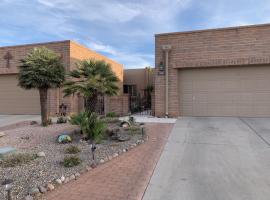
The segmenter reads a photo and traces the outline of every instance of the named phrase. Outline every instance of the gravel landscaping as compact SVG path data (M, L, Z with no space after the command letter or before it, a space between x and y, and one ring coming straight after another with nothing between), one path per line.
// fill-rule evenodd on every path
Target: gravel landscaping
M27 163L19 166L11 167L4 167L0 162L0 179L1 183L5 179L10 179L14 180L13 196L17 199L22 199L30 192L35 193L35 188L42 186L39 190L46 190L47 184L51 182L55 185L60 177L68 177L75 175L79 176L78 172L81 172L93 164L91 146L88 142L81 139L82 137L77 127L67 123L65 124L54 124L47 127L42 127L38 125L27 125L23 127L5 131L5 136L0 137L0 147L10 146L16 148L18 153L26 153L32 155L39 155L34 159ZM144 139L140 129L134 130L130 129L123 131L121 127L121 133L125 136L124 138L128 137L128 140L119 141L107 136L101 143L96 145L97 148L95 152L95 163L102 163L124 152L138 144L142 143ZM64 158L73 155L77 156L82 160L79 165L72 167L64 167L62 163ZM68 133L73 139L72 143L64 144L57 143L57 136L63 132ZM67 154L66 149L71 146L76 146L81 151L75 154ZM3 187L0 188L0 199L4 199L5 192ZM110 123L106 126L112 129L112 128L116 127L117 123Z

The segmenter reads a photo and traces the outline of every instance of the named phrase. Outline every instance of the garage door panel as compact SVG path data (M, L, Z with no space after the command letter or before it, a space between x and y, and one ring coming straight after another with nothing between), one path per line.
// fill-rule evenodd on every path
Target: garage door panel
M270 116L270 66L255 66L251 67L228 67L220 68L188 69L179 70L179 75L178 79L179 83L179 101L180 115L197 116L255 116Z
M0 75L0 114L40 114L39 94L37 90L25 90L19 87L18 85L18 81L16 77L16 75Z

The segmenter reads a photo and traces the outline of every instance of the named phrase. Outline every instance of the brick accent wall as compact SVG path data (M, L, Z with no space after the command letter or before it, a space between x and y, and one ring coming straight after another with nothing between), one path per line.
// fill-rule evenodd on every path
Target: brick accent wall
M172 47L169 56L169 116L179 116L178 99L178 70L182 68L201 67L207 67L230 66L266 64L270 64L270 24L261 25L227 28L185 32L161 34L155 35L155 66L156 70L155 77L155 116L165 116L165 75L158 75L158 68L161 61L164 61L164 55L162 51L162 45L171 45Z
M113 112L121 116L126 115L129 113L129 95L118 95L120 96L105 97L105 114L109 112Z

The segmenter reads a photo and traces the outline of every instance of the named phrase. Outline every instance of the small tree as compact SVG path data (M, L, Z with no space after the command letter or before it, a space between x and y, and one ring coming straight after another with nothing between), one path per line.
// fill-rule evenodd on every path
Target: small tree
M19 67L19 73L18 77L19 81L19 86L25 89L38 89L40 95L41 115L42 125L47 127L48 123L48 115L47 94L49 88L56 88L61 86L65 79L65 70L61 62L59 57L52 51L44 47L40 48L35 48L30 51L26 58L21 60L21 64Z
M77 68L69 73L69 79L64 85L64 90L65 96L73 95L75 94L79 94L83 96L85 104L85 110L89 113L95 112L96 107L99 95L107 95L109 96L117 94L118 88L117 84L118 80L117 76L114 73L111 69L110 64L105 63L104 61L90 59L88 60L84 60L77 63Z

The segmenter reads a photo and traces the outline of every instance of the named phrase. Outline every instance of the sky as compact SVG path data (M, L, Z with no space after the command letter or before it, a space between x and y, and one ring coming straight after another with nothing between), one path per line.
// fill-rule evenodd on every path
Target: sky
M124 65L125 69L132 68L141 68L154 65L154 35L160 33L184 31L213 28L264 23L270 23L270 0L0 0L0 46L5 46L40 42L44 42L64 40L72 40L79 43Z

